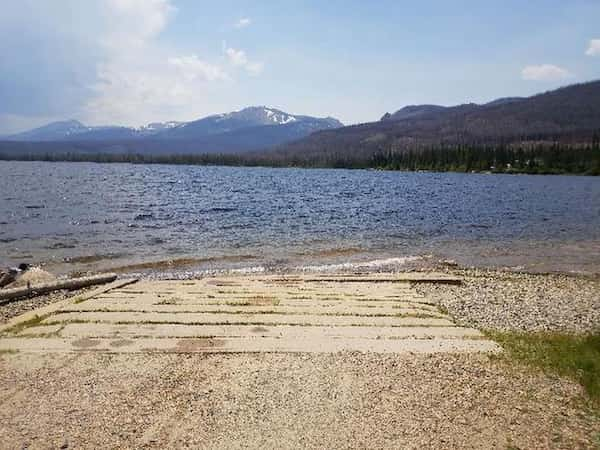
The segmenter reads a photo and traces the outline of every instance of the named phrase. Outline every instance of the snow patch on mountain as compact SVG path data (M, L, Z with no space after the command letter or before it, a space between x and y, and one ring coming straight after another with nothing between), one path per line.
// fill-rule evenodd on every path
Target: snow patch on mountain
M176 128L186 124L186 122L172 121L166 122L156 122L145 125L138 128L136 130L150 132L166 130Z
M295 116L279 111L267 108L264 108L263 110L267 117L275 124L283 125L288 123L295 122L298 120Z

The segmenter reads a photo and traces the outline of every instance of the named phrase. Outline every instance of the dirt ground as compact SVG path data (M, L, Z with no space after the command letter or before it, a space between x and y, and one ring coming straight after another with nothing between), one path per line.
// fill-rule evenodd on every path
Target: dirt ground
M3 448L377 448L522 448L593 448L600 444L600 421L581 407L581 388L574 383L515 367L495 357L480 355L392 355L349 353L329 354L109 354L91 353L42 355L21 353L0 355L0 439Z

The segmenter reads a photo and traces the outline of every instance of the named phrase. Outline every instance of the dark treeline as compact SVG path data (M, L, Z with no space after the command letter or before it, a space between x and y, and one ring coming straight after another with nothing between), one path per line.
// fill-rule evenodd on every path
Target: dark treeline
M377 150L369 154L350 154L346 152L328 151L306 154L276 151L245 154L179 154L157 155L130 153L52 153L12 154L0 151L0 160L93 162L106 163L165 164L281 167L375 169L413 171L522 173L537 174L575 174L600 175L600 143L596 139L594 143L582 145L546 144L519 146L514 145L476 146L457 146L437 147L408 150Z
M482 172L486 171L497 172L541 174L577 174L600 175L600 144L596 143L567 149L562 145L523 147L505 146L479 147L463 146L451 148L425 149L419 151L397 152L380 152L373 155L372 163L374 167L396 170L420 170L466 172Z

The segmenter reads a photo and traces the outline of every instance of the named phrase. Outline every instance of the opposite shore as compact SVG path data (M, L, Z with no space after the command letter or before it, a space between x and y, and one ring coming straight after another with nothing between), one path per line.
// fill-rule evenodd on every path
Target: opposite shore
M0 161L83 162L149 164L244 167L324 169L368 169L413 172L445 172L491 174L566 175L579 175L596 176L600 175L600 144L596 144L571 148L563 146L517 147L458 147L433 149L427 148L402 152L379 152L367 157L340 156L336 154L325 156L302 157L281 155L276 152L252 152L244 154L226 153L177 153L177 151L167 154L81 152L76 149L68 152L63 151L47 153L42 149L31 153L26 144L12 143L2 146L0 141ZM18 148L25 145L23 149Z

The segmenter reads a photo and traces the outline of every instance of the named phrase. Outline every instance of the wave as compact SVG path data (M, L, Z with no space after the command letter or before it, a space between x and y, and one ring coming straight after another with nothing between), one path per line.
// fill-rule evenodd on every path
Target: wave
M175 269L182 269L186 267L192 267L198 265L215 262L231 262L229 263L241 262L248 260L256 259L256 256L252 255L232 255L230 256L220 256L200 258L179 258L128 264L110 268L109 270L114 272L125 273L135 271Z
M343 247L339 248L333 248L320 250L301 252L297 254L302 256L321 257L338 257L351 255L355 254L359 254L365 252L365 250L357 247Z
M407 256L356 262L350 262L335 264L292 266L259 265L233 268L229 267L195 269L191 268L186 269L190 262L198 262L199 260L186 259L178 260L174 265L172 261L167 263L163 262L147 263L125 266L112 271L123 271L142 278L157 279L189 279L216 276L239 275L295 273L310 273L364 271L373 271L384 270L389 271L398 270L410 263L422 260L422 256ZM237 259L239 263L245 258L232 257L232 260ZM229 258L214 258L213 261L231 259ZM153 269L149 273L143 270ZM142 272L136 272L136 270L142 270Z
M411 262L413 262L423 259L419 256L408 256L406 257L398 257L383 259L379 259L360 262L350 262L333 264L313 265L295 267L294 270L305 272L328 272L363 269L375 269L390 268L399 266L403 266Z

